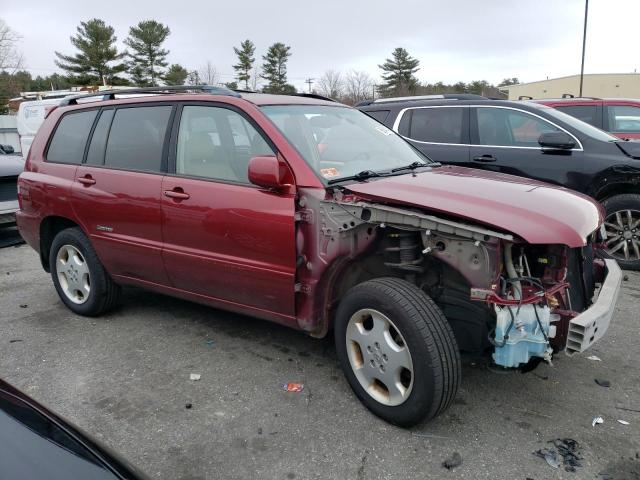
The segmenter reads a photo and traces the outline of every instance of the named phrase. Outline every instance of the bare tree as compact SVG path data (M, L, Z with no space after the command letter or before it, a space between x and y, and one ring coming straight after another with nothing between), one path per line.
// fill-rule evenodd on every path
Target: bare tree
M344 92L344 83L342 75L339 71L327 70L317 82L317 91L322 95L336 99L342 97Z
M257 91L260 85L260 71L258 66L255 66L253 70L250 81L250 86L252 91Z
M207 63L199 69L198 74L199 79L203 84L210 85L216 85L219 81L219 74L216 67L212 63L211 61L207 60Z
M0 21L0 70L7 70L14 72L21 68L23 60L22 54L17 49L17 44L21 38L18 34L11 29L1 18Z
M362 71L351 70L345 77L344 83L345 87L345 101L355 104L360 101L373 97L373 94L375 85L373 79L368 73Z

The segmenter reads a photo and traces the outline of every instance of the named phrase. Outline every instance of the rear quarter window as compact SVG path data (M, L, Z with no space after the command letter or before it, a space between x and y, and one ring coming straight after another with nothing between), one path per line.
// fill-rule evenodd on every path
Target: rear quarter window
M47 151L46 157L47 161L59 163L72 164L80 164L83 158L85 148L90 131L97 114L97 110L92 110L88 111L84 111L68 113L63 116L56 128Z
M364 113L378 121L378 122L383 123L385 122L390 112L390 110L378 110L376 111L365 111Z
M173 107L169 105L156 106L123 108L116 110L108 137L105 158L105 166L120 169L153 172L162 172L162 163L163 149L167 128Z

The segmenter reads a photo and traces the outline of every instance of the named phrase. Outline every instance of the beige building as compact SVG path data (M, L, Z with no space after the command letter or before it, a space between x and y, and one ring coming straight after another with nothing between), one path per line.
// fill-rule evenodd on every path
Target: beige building
M624 73L620 74L584 74L583 96L606 98L614 97L631 98L640 98L640 74L632 73ZM569 76L501 87L501 91L507 93L509 100L517 100L522 96L536 99L547 98L560 98L567 93L579 97L580 75Z

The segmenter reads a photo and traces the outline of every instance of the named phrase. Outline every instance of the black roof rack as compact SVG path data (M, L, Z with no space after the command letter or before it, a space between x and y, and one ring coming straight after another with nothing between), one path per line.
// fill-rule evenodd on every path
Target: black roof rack
M310 98L328 101L333 102L338 102L335 99L325 96L313 93L296 93L291 95L296 96Z
M397 102L407 102L429 100L440 100L444 99L449 100L487 100L487 98L481 95L464 93L445 93L443 94L420 95L414 96L392 97L385 97L373 100L364 100L356 104L356 107L376 104L383 104Z
M199 85L191 86L184 85L180 86L168 86L148 87L130 88L114 90L108 90L100 91L88 94L84 94L68 97L62 100L60 106L74 105L78 104L78 100L94 97L102 97L102 101L110 100L114 100L117 95L146 94L159 94L186 93L208 93L214 95L223 95L237 97L241 97L240 94L227 88L207 85Z

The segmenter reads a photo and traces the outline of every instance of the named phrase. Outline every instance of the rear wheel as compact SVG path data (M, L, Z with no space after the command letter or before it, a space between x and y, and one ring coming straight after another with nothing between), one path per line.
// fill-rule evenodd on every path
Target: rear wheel
M630 270L640 270L640 194L622 194L611 197L603 202L606 211L605 228L607 235L603 252L605 256L617 260L622 268Z
M390 422L402 426L410 426L438 415L448 407L455 396L460 380L460 358L453 332L441 311L425 293L413 284L396 278L382 278L365 282L352 288L340 302L335 321L335 337L337 353L346 377L357 396L373 413Z
M59 232L53 240L49 257L52 280L59 296L66 306L75 313L87 316L97 316L114 307L118 302L121 288L115 284L102 265L89 240L79 228L70 228Z

